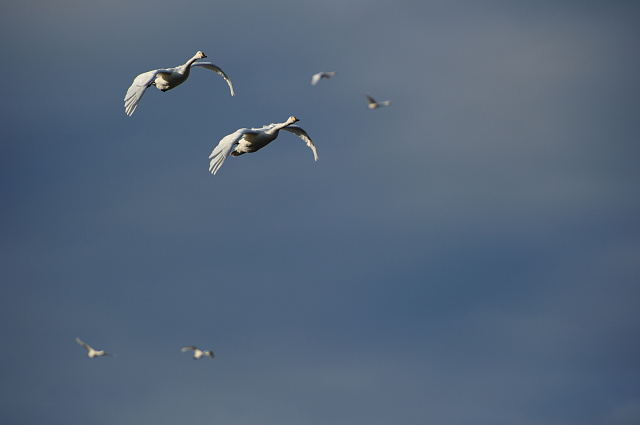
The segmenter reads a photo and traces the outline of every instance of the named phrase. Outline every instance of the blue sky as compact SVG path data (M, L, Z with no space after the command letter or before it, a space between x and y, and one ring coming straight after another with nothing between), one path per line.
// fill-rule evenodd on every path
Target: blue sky
M2 297L0 319L4 348L0 423L158 425L193 422L232 425L369 425L386 424L623 425L640 423L640 238L639 217L640 7L635 2L367 1L234 1L38 2L29 0L4 4L0 27L4 66L0 187ZM208 155L221 138L237 129L283 121L294 114L317 145L319 162L298 137L286 132L261 152L228 159L215 177L208 173ZM151 69L181 65L200 49L229 75L238 94L233 98L219 75L195 68L186 84L165 93L150 88L132 118L124 115L123 96L136 75ZM192 344L215 351L217 358L194 361L179 348ZM75 337L117 356L88 359ZM392 102L389 107L368 111L364 94ZM311 76L318 71L337 71L336 77L311 87Z

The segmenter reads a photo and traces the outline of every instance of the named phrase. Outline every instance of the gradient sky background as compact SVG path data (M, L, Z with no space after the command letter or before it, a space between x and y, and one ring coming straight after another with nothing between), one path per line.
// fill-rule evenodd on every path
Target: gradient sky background
M232 425L548 425L638 425L640 418L640 5L634 1L278 1L19 1L3 1L0 25L3 58L1 177L2 256L0 423L63 425L217 424ZM237 129L283 121L293 114L317 144L319 162L297 136L287 133L258 153L228 159L216 176L208 174L208 155L221 138ZM200 49L233 80L238 96L232 98L224 81L212 72L196 68L183 86L165 93L150 88L132 118L124 115L123 96L136 75L148 70L181 65ZM179 348L193 344L216 351L216 359L193 360ZM117 357L88 359L75 336ZM366 109L365 92L393 104L374 111ZM311 75L320 71L338 71L336 78L310 86Z

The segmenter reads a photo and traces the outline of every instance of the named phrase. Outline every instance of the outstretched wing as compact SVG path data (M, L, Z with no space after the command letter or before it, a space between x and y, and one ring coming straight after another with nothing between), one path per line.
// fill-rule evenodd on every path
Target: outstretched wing
M135 110L141 98L147 89L155 79L158 73L165 72L171 72L171 70L159 69L146 72L139 75L135 78L132 84L127 91L124 99L125 111L128 116L131 116Z
M232 96L236 95L235 94L233 86L231 81L225 73L217 66L209 62L195 62L190 66L194 67L198 66L201 67L211 70L217 73L223 77L227 83L230 89L231 93Z
M89 351L92 349L89 345L84 342L77 337L76 340L77 343Z
M323 73L321 72L313 75L312 78L311 84L314 85L315 85L319 82L322 77Z
M215 175L218 170L222 165L233 149L237 145L244 134L252 131L246 128L242 128L233 133L226 136L222 139L209 156L210 162L209 171Z
M195 350L197 348L194 346L189 346L182 348L181 351L184 352L191 350Z
M315 145L311 139L308 135L301 127L295 126L290 125L281 129L292 133L298 136L305 141L308 147L312 149L314 156L314 160L317 161L318 157Z

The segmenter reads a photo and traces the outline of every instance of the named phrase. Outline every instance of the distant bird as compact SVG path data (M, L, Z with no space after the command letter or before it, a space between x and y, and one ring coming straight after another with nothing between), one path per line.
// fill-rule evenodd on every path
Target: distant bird
M247 153L255 152L264 147L277 138L281 129L292 133L300 137L312 149L316 162L318 157L315 145L306 132L301 127L291 125L299 120L295 117L291 116L284 123L270 124L260 128L242 128L233 133L228 135L223 138L209 156L211 160L209 169L211 173L215 175L224 162L228 155L237 156Z
M153 85L163 92L173 89L187 80L189 76L192 67L202 67L214 71L223 77L229 86L232 97L235 93L231 81L223 71L217 66L209 62L194 62L199 59L208 57L201 51L199 51L183 65L172 68L158 69L146 72L137 76L127 91L124 99L125 105L125 112L129 117L133 114L140 100L147 88Z
M331 77L336 75L336 72L321 72L314 74L312 77L311 83L312 85L316 85L321 79L330 79Z
M193 350L194 354L193 355L193 359L199 359L204 356L208 356L212 358L213 360L214 356L214 355L213 351L207 350L201 350L197 348L194 346L188 346L181 349L182 352L187 352L185 351Z
M87 355L90 359L91 358L102 356L112 356L112 354L107 353L103 350L98 351L94 349L90 346L78 338L76 338L77 343L84 347L88 352Z
M382 106L386 106L390 105L390 101L386 100L386 101L377 102L368 94L364 94L367 98L368 102L368 108L371 109L375 109Z

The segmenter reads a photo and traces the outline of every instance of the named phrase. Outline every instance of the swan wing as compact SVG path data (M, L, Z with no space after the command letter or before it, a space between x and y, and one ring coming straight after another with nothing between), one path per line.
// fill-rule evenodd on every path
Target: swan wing
M184 352L191 350L195 350L197 348L194 346L189 346L182 348L181 351Z
M131 116L135 110L141 98L147 89L153 82L159 73L170 73L173 71L169 69L158 69L143 73L137 76L127 91L124 99L125 111L128 116Z
M197 62L192 64L192 67L198 66L201 67L211 70L217 73L224 78L230 88L231 94L233 97L235 94L234 89L231 81L225 73L217 66L211 63L207 62Z
M213 150L209 157L210 161L209 171L215 175L233 149L239 142L245 133L252 131L246 128L242 128L231 134L225 136Z
M322 77L322 72L313 74L311 84L314 85L315 85L319 82Z
M77 343L89 351L92 349L89 345L84 342L77 337L76 340Z
M301 127L295 126L288 126L281 129L290 132L300 137L307 145L313 152L314 156L314 160L317 161L318 157L315 145L311 139L305 131Z

